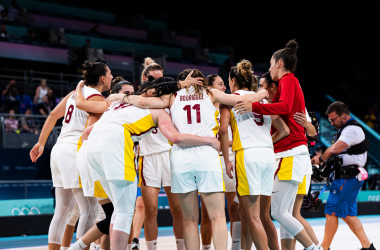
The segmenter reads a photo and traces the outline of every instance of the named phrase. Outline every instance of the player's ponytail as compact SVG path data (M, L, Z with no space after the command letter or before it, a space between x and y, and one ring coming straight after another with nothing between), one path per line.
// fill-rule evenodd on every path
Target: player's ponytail
M108 66L102 62L98 62L90 63L87 60L83 65L83 73L82 77L84 78L86 85L87 86L96 87L98 84L99 80L101 76L106 76L106 74Z
M239 89L247 88L248 90L253 91L257 91L258 82L257 78L253 75L254 71L252 69L252 65L250 61L243 59L245 60L240 61L235 67L231 67L230 72L230 79L235 79L236 83L237 84Z
M295 39L291 39L286 45L286 47L275 52L272 57L274 58L277 63L278 59L283 61L283 67L287 70L293 73L296 69L298 58L297 59L298 44Z

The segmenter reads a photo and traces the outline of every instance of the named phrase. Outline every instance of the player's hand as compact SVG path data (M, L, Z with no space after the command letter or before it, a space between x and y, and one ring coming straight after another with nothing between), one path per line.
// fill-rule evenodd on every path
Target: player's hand
M226 172L230 179L233 179L233 173L232 175L233 170L233 166L231 162L229 161L227 162L225 162L226 168Z
M30 153L30 157L32 162L35 163L37 160L42 154L44 150L44 146L39 143L36 143L34 147L31 149Z
M303 110L302 113L295 112L297 113L293 115L294 118L297 123L304 127L308 126L307 125L307 119L305 114Z
M259 94L263 94L263 98L269 98L269 93L266 89L262 88L264 89L260 89L258 92Z
M214 148L217 152L219 152L221 147L220 141L216 138L209 138L211 139L211 143L209 145Z
M234 106L234 110L239 114L243 114L247 113L252 112L252 102L251 102L247 100L242 100L244 101L240 101Z
M185 88L190 85L194 85L195 84L203 86L203 78L201 77L197 77L193 78L192 76L193 72L192 70L188 75L184 81L179 81L179 82L181 86L181 88Z
M124 98L126 96L124 95L126 94L113 94L109 95L107 99L106 98L107 104L109 107L113 102L117 101L125 101L128 99L126 98Z
M82 80L78 83L77 88L78 90L78 88L81 89L85 86L85 82L86 81Z

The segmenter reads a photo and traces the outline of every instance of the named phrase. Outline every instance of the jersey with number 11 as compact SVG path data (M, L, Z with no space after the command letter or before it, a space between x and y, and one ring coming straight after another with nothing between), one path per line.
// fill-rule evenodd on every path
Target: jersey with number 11
M89 114L88 112L76 108L75 103L75 96L76 92L73 92L67 100L66 105L65 115L62 122L62 127L61 132L57 140L60 144L62 142L76 144L80 146L81 144L81 137L83 132L86 127ZM85 86L82 88L82 92L86 100L94 96L102 96L100 92L94 88L89 87Z
M269 148L273 149L273 145L272 138L270 133L271 129L271 119L270 115L263 115L255 113L237 114L233 108L230 112L231 114L230 122L233 133L233 140L232 151L238 151L243 149L252 148ZM251 91L239 90L232 94L243 95L255 93ZM268 103L264 98L260 103Z
M174 101L170 109L170 113L172 118L173 124L177 129L180 133L185 133L200 136L211 137L215 137L218 131L219 125L217 118L219 112L214 106L210 98L205 90L198 94L195 93L195 89L192 86L187 89L182 89L176 92L176 96Z

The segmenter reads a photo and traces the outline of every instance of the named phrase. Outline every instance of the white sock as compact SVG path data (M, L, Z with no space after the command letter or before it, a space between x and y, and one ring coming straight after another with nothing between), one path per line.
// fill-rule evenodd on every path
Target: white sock
M185 248L184 239L176 239L176 244L177 250L185 250Z
M70 248L68 247L63 247L61 246L60 250L66 250Z
M100 250L100 244L98 244L95 246L97 250Z
M316 246L318 250L324 250L321 245L321 243Z
M127 246L127 250L132 250L132 244L128 244Z
M211 249L211 244L209 245L202 245L202 250L207 250Z
M307 250L312 250L317 247L316 246L314 243L312 245L304 249Z
M232 243L231 250L240 250L241 248L241 222L239 221L235 221L237 222L233 222L232 227Z
M77 250L82 250L88 246L83 242L81 238L71 246L72 249Z
M146 241L147 250L156 250L157 244L157 240L152 240L154 241Z

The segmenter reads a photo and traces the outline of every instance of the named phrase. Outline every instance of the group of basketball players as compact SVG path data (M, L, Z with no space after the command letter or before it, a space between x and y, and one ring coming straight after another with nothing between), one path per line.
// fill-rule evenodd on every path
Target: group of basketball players
M29 153L33 163L42 155L46 141L57 120L63 117L61 133L51 153L51 171L56 194L56 208L49 230L49 250L67 249L84 250L95 241L98 249L138 249L138 238L143 222L147 250L157 249L158 228L157 223L159 189L164 187L173 219L173 229L178 250L201 248L198 228L199 214L199 193L201 200L201 236L203 249L210 249L212 240L215 249L227 249L227 228L225 212L225 195L231 224L232 250L251 249L252 241L258 249L280 250L276 230L270 216L270 207L272 217L280 223L281 249L295 249L295 239L307 249L322 249L311 227L299 214L303 195L307 194L310 183L311 166L305 133L314 136L316 131L308 120L303 93L299 83L293 73L297 63L297 42L291 39L285 47L275 52L271 58L269 71L258 80L253 74L251 62L243 60L230 69L229 84L232 94L225 94L226 87L221 77L214 75L205 76L197 69L181 71L177 79L163 76L163 68L149 58L145 59L140 88L135 94L132 84L120 77L114 79L108 66L103 63L85 63L83 77L76 90L68 94L51 113L45 123L38 142ZM77 242L70 246L71 240L78 217ZM111 89L111 95L105 100L101 93ZM139 187L143 196L136 199ZM139 142L138 149L134 146Z

